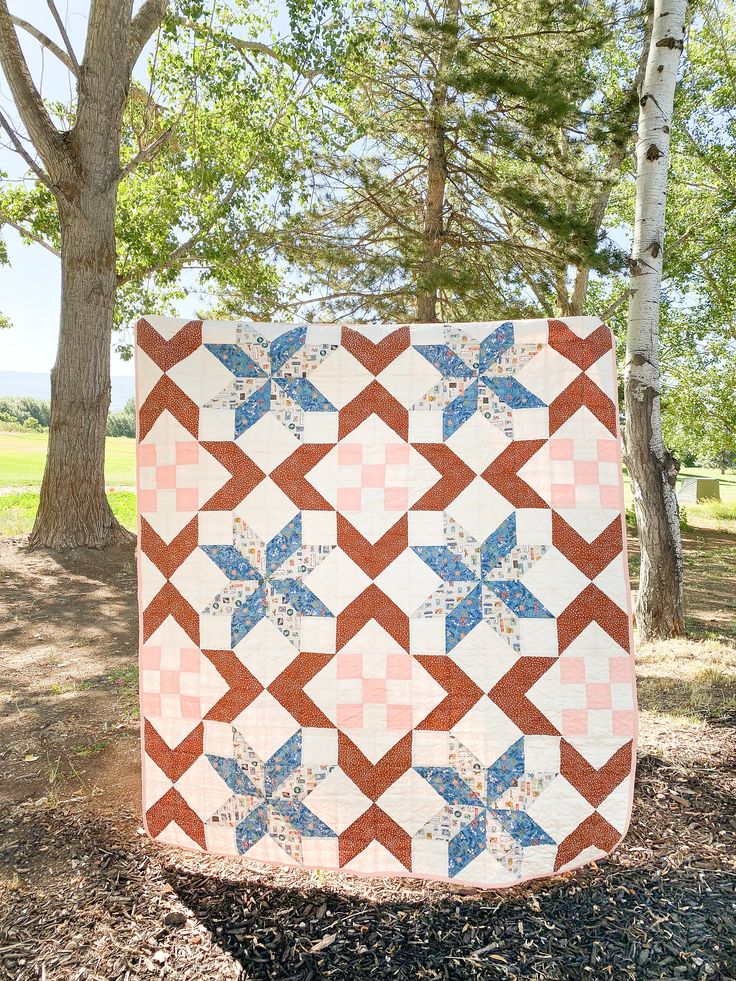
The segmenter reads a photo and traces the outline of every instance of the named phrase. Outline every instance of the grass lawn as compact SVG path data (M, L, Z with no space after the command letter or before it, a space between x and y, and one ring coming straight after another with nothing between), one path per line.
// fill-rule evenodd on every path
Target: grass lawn
M688 503L680 506L689 527L736 533L736 472L731 470L722 475L718 469L708 468L682 468L678 477L678 490L684 479L691 477L717 478L720 482L721 501L710 501L696 504ZM628 473L624 467L624 494L626 507L630 508L633 504Z
M29 533L38 503L38 494L30 493L41 486L47 443L47 434L0 432L0 488L16 488L19 493L0 495L0 537L13 537ZM682 468L678 483L690 476L714 477L720 480L721 501L684 505L688 527L736 533L736 472L732 471L722 474L717 469L701 468ZM107 437L106 442L106 481L109 488L132 488L135 484L135 440L124 437ZM135 526L135 496L133 492L115 492L109 494L113 509L121 521L132 530ZM624 470L624 491L627 508L632 504L628 474ZM29 493L20 493L28 489Z
M20 491L0 495L0 538L14 538L29 534L32 528L39 502L39 491ZM108 497L114 514L125 527L135 532L137 527L136 516L136 494L132 491L109 491Z
M44 433L16 433L0 432L0 487L40 487L45 461L48 436ZM106 480L109 486L135 486L135 439L124 437L107 437L106 442Z

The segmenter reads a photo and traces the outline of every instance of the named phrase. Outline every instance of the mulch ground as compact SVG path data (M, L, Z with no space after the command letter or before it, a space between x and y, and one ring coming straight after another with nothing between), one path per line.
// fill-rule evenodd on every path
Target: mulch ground
M131 554L66 557L27 553L18 544L0 543L0 581L9 612L0 618L0 958L0 978L16 981L130 981L162 978L177 981L229 981L233 979L475 979L486 978L573 979L736 978L736 720L726 715L696 720L643 712L634 819L623 845L608 859L578 872L499 893L408 880L374 880L219 860L156 845L143 836L137 811L139 788L137 732L127 677L135 660L135 594ZM702 617L716 624L731 600L715 593Z
M697 742L667 730L671 748L678 747L677 763L646 750L647 741L659 753L657 726L645 735L633 824L624 844L607 860L576 873L505 892L482 892L408 880L372 880L333 874L309 873L213 859L155 845L142 835L135 815L95 815L78 806L21 805L5 815L0 831L5 886L0 895L0 976L18 981L38 978L101 981L161 978L218 981L241 978L306 980L322 978L473 979L736 978L736 867L733 850L735 823L733 730L713 726Z

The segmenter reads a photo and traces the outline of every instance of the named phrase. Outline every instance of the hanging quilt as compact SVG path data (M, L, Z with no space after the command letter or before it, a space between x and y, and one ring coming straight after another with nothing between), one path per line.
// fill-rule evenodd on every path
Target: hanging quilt
M496 888L574 868L609 853L625 833L631 809L636 718L614 353L610 331L593 318L462 324L366 326L200 322L150 317L137 325L140 670L145 824L152 838L222 856L375 875L402 875Z

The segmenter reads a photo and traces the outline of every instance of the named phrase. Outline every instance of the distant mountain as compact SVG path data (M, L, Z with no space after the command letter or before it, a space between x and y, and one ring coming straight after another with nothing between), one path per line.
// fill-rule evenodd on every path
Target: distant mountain
M0 396L26 396L41 399L50 399L50 373L36 372L0 371ZM115 376L111 378L112 384L111 411L118 411L135 393L134 380L133 376Z

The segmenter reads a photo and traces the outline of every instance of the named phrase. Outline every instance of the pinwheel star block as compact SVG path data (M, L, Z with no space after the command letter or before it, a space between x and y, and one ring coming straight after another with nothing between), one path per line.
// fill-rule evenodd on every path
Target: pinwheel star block
M228 323L150 317L137 326L139 553L144 812L147 830L157 840L220 855L374 875L405 875L496 888L574 868L608 854L625 833L631 811L636 717L613 344L609 330L592 318L484 323L370 326Z

